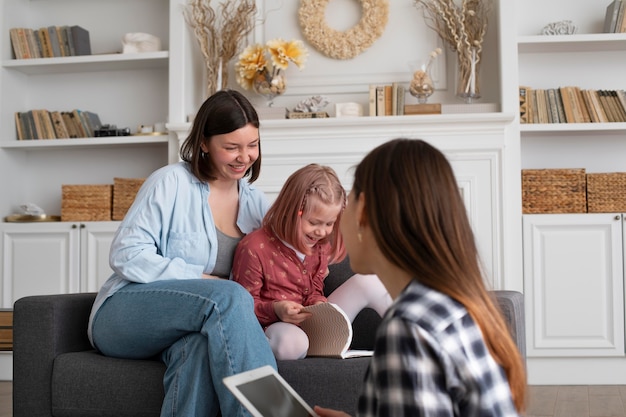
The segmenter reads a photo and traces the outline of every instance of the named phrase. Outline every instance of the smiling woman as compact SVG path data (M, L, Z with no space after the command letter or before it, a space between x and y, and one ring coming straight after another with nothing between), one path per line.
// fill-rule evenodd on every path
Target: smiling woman
M318 50L326 56L336 59L352 59L368 48L382 35L387 24L389 12L388 0L360 0L363 15L357 25L345 31L339 31L332 28L325 22L325 10L330 0L302 0L298 14L302 32L309 42Z

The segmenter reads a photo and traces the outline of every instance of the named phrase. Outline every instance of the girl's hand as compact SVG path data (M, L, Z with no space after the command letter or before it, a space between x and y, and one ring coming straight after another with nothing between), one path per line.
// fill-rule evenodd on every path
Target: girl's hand
M287 323L295 324L299 324L307 318L311 316L311 313L301 311L303 307L301 304L291 301L278 301L273 304L275 313L280 320Z
M340 411L324 408L317 406L314 407L314 412L320 417L351 417L347 413Z

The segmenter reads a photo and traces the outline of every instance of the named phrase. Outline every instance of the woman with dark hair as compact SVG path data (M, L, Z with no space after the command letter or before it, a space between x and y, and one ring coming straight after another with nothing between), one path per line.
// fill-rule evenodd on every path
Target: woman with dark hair
M352 269L357 273L377 275L395 301L387 311L377 332L373 354L356 411L358 417L407 416L517 416L525 410L526 379L523 362L500 311L485 286L473 233L451 166L441 151L421 140L396 139L379 146L368 154L356 168L354 182L340 225ZM315 411L322 417L345 416L342 412L316 407Z
M199 109L190 133L181 148L181 162L163 167L148 177L116 233L110 250L110 263L114 273L101 288L92 309L88 331L93 346L106 356L135 359L160 357L166 366L164 379L165 397L160 416L217 416L240 416L249 415L221 382L224 377L268 364L276 367L275 360L266 338L254 314L252 296L238 284L229 280L235 248L241 238L260 226L269 205L263 193L250 185L258 176L261 158L258 115L246 98L236 91L224 90L209 97Z

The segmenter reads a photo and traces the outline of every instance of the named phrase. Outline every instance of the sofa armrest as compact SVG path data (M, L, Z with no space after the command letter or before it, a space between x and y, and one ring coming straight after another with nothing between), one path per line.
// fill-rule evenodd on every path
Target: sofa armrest
M523 294L521 292L506 290L498 290L493 291L499 306L509 327L509 329L514 340L523 359L526 359L525 315L524 298Z
M87 324L96 293L83 293L79 294L48 295L23 297L14 303L14 320L13 375L13 401L14 417L51 416L51 386L53 363L55 358L62 353L87 350L92 349L87 336Z

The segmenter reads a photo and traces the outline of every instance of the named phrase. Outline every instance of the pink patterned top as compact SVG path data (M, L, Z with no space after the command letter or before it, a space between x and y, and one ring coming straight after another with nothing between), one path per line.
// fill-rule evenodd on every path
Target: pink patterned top
M273 309L273 302L283 300L295 301L305 306L314 304L319 301L326 301L323 291L324 280L329 274L328 266L330 243L319 244L314 247L312 256L306 255L302 262L295 251L288 247L267 228L263 227L245 236L240 242L235 252L232 271L232 278L246 288L253 295L255 313L263 328L279 320Z

